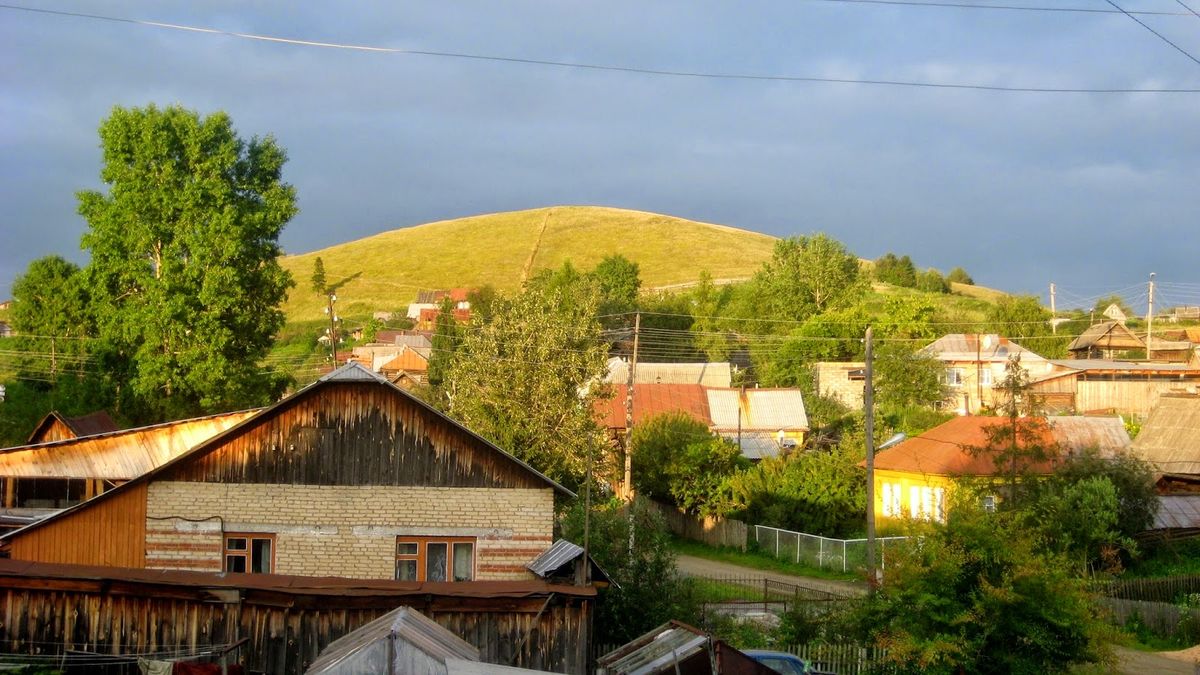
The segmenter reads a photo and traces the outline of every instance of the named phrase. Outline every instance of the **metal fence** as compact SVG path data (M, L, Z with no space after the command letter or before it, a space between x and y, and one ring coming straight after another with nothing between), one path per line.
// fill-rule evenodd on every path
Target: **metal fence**
M836 673L840 675L865 675L871 673L888 672L893 669L885 665L887 650L879 648L854 645L811 643L802 645L788 646L781 649L812 663L818 671Z
M866 539L836 539L760 525L754 525L754 536L759 549L780 559L819 568L840 570L846 572L866 569ZM886 550L907 539L906 537L877 537L879 569L886 569Z

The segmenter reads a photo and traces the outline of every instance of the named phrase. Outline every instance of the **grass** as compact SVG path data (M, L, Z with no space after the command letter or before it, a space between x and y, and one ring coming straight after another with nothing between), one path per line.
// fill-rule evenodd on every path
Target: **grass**
M726 547L716 548L694 541L673 537L671 546L676 553L766 571L777 572L790 575L841 581L861 581L860 575L852 572L845 573L840 571L813 567L780 560L764 553L752 551L740 551Z
M321 256L330 283L338 286L339 314L348 315L360 310L394 310L406 308L420 289L481 286L488 283L503 291L518 288L524 269L556 268L569 258L579 269L591 269L606 256L617 252L638 263L645 288L695 281L705 269L715 278L747 278L770 256L776 239L764 234L651 213L603 207L563 206L469 217L399 229L309 253L284 257L280 262L298 281L284 306L289 322L321 318L323 303L309 288L314 259Z
M1200 539L1187 539L1189 540L1163 542L1153 545L1145 545L1141 557L1132 561L1122 576L1124 578L1158 578L1163 577L1200 574Z

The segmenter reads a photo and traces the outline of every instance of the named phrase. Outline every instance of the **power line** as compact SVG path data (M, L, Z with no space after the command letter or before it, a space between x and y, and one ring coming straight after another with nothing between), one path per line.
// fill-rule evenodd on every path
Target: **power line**
M1121 8L1114 0L1106 0L1109 4L1153 34L1200 66L1200 60L1177 44L1166 37L1135 16Z
M420 56L583 70L626 73L651 76L702 79L805 83L848 84L901 87L985 91L1010 93L1103 94L1153 93L1159 94L1180 93L1200 94L1200 88L1104 88L1012 86L959 83L942 83L904 80L840 78L739 73L721 73L685 70L677 70L503 56L460 52L409 49L300 39L231 31L205 27L95 14L0 4L0 9L121 23L172 30L217 35L248 40L326 49L336 49L376 53Z
M1183 7L1192 15L1200 19L1200 13L1198 13L1188 5L1181 0L1176 0L1177 4Z
M1118 14L1120 11L1096 8L1053 7L1022 5L983 5L958 2L922 2L915 0L807 0L811 2L822 2L851 4L942 8L1019 11L1058 13ZM1151 11L1142 10L1129 12L1133 14L1165 16L1187 16L1181 12Z

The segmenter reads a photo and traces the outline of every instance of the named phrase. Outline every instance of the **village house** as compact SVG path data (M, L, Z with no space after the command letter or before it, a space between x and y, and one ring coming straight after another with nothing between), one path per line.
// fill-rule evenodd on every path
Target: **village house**
M546 564L539 559L551 548L556 497L574 497L564 487L360 365L352 362L274 405L257 412L163 464L96 497L0 537L0 547L11 560L0 566L0 578L28 590L8 601L51 605L43 611L72 611L61 597L42 594L50 579L125 579L143 600L156 584L171 584L175 596L201 607L206 587L230 587L240 617L251 622L246 596L285 606L315 628L295 655L271 656L269 642L281 636L282 624L242 626L264 642L247 657L250 664L280 663L278 673L311 661L326 642L401 604L417 603L421 610L495 659L569 672L584 672L593 584L560 584L562 559ZM321 612L351 606L371 609L331 626ZM523 656L517 650L523 633L538 632ZM80 597L107 593L106 586L89 587ZM229 636L236 625L206 626ZM212 621L183 613L181 622Z
M1068 345L1068 350L1074 359L1112 359L1124 357L1134 353L1145 353L1146 343L1136 335L1121 321L1108 321L1092 325Z
M1193 394L1164 394L1158 399L1157 404L1143 424L1132 446L1135 455L1148 462L1154 467L1160 492L1200 492L1200 395Z
M714 433L739 446L744 457L754 460L776 456L789 449L802 446L809 427L801 391L793 389L706 387L698 384L647 384L634 384L633 394L633 424L637 425L655 416L672 412L684 414L706 425ZM615 442L622 443L627 425L627 384L612 384L613 398L596 402L596 417L607 429Z
M865 373L865 362L818 362L813 365L817 392L822 396L833 399L853 410L863 409L864 401Z
M993 454L987 451L990 428L1008 423L1004 417L960 416L878 453L874 462L874 508L876 518L880 520L910 518L945 521L948 496L958 478L991 478L998 473ZM1131 441L1120 417L1063 417L1039 418L1040 447L1054 449L1049 461L1024 464L1020 469L1031 474L1049 474L1063 457L1093 449L1107 455L1130 449Z
M116 431L120 428L106 411L98 411L82 416L70 417L63 415L57 411L51 411L37 424L27 439L26 444L34 444L58 440L78 438L84 436Z
M994 334L947 334L920 351L942 362L946 369L946 385L950 389L949 408L961 415L976 414L986 409L994 409L1003 400L1003 394L996 389L1005 377L1005 368L1012 357L1019 356L1021 367L1033 378L1045 377L1056 370L1054 364L1037 354L1004 337Z
M1139 418L1147 417L1163 395L1179 393L1196 393L1200 384L1200 368L1185 364L1161 363L1144 363L1095 359L1052 361L1058 370L1052 374L1031 380L1030 391L1046 411L1053 413L1105 414L1112 413Z
M733 377L733 367L729 362L670 363L639 362L634 370L636 384L690 384L711 387L731 387ZM627 384L629 377L629 361L619 357L613 357L608 360L605 382L617 384Z
M471 291L466 288L454 288L446 290L434 290L420 291L415 301L408 306L407 317L415 322L416 328L423 330L431 330L435 327L437 317L440 312L442 303L445 299L449 298L453 305L452 309L455 319L461 323L467 323L470 319L471 304L468 298Z

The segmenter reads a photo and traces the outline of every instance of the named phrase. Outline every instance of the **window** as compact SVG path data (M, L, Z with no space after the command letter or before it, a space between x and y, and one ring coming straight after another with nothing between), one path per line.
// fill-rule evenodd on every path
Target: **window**
M956 387L962 386L963 382L963 370L960 368L949 368L946 372L946 382L949 386Z
M435 537L398 537L396 547L396 566L395 579L405 581L473 581L475 567L474 552L475 538Z
M981 374L981 385L989 387L993 386L993 374L989 366L989 368L982 369Z
M269 574L274 571L274 548L275 538L273 534L226 534L224 538L224 568L226 572L251 573L260 573Z
M995 496L991 495L987 495L982 498L982 505L985 511L990 513L995 512L996 508L996 500Z

